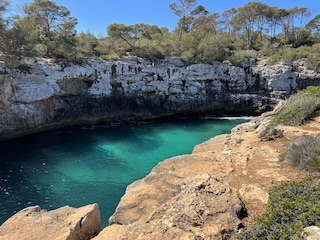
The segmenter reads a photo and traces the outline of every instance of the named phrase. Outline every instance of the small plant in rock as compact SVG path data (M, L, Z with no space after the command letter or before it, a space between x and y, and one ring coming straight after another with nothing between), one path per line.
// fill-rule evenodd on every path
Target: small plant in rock
M277 129L275 124L268 124L264 129L259 135L259 136L261 139L262 140L276 140L274 139L279 138L283 137L283 130L281 130Z
M243 138L239 138L236 142L237 144L241 144L244 140Z
M297 139L293 142L288 145L286 151L282 157L282 160L286 163L290 164L304 170L315 172L320 172L320 135L314 136L309 135L305 135Z
M251 229L243 232L239 236L239 240L260 240L264 239L273 240L290 240L301 239L301 234L304 228L308 226L316 225L320 226L320 184L319 179L306 179L300 182L291 182L284 184L280 187L276 187L270 192L270 196L267 213L261 216L256 219L256 224L253 225Z

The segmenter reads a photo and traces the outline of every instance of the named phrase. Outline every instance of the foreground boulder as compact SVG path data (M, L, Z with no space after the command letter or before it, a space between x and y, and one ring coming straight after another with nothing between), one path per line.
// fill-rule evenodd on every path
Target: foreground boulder
M90 239L97 235L100 230L100 212L97 203L79 208L74 208L67 206L62 207L58 209L50 211L41 210L40 206L34 206L26 208L17 213L0 226L0 240L40 240L44 239L75 240L85 240Z

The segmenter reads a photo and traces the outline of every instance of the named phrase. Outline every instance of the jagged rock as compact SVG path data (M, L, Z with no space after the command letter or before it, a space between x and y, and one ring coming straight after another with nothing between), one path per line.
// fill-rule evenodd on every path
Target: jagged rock
M185 232L178 228L169 228L165 225L157 225L151 224L145 225L139 226L141 225L120 225L116 224L108 227L101 231L99 235L92 239L95 240L116 239L137 240L161 240L159 239L165 240L176 239L193 240L195 239L194 234L189 232Z
M168 61L168 63L178 67L182 67L186 65L185 64L182 60L181 58L177 57L170 57L166 58L166 61Z
M12 240L17 239L36 240L55 239L64 240L62 239L71 240L89 240L98 234L100 230L100 212L97 203L79 208L74 208L67 206L62 207L58 209L50 211L41 210L39 206L28 207L15 214L0 226L0 240Z
M289 66L281 64L276 64L278 65L270 66L265 65L261 66L259 65L253 69L254 73L257 74L264 83L264 87L265 89L271 91L269 92L276 91L285 91L289 92L292 90L296 89L297 85L297 81L298 73L293 70L292 66Z
M206 239L209 238L229 238L235 234L241 224L240 220L246 216L246 211L243 204L238 197L236 191L230 188L229 184L223 179L216 179L205 172L194 177L189 178L182 184L180 193L162 205L154 212L151 215L147 221L148 223L155 222L158 224L165 224L169 229L171 227L180 229L186 232L190 232L194 234L194 237L199 236Z

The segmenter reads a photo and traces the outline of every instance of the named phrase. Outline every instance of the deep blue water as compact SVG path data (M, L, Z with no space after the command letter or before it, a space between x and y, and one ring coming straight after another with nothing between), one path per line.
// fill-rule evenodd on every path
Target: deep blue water
M115 209L128 184L144 176L159 162L177 155L191 153L194 146L216 135L227 133L235 126L248 120L246 119L217 119L203 118L201 119L175 119L149 122L127 123L111 126L95 126L67 129L43 133L9 141L0 143L0 224L15 213L28 206L39 205L44 209L50 210L66 205L77 207L93 203L98 203L100 208L103 228L108 224L108 219Z

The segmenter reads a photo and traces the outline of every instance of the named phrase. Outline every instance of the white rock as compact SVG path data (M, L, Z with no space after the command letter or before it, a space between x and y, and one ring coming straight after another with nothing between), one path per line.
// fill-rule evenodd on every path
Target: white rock
M310 240L319 240L320 238L320 228L316 226L310 226L305 228L304 229L304 230L301 236L303 238L301 239Z

